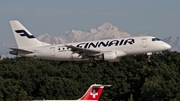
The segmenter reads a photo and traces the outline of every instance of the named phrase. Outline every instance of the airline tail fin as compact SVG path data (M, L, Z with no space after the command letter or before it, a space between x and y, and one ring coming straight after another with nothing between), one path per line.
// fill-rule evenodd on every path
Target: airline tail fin
M98 101L100 97L105 86L111 87L110 86L112 85L104 85L98 84L95 84L91 85L84 95L78 100L81 101L88 101L89 100L94 101Z
M10 23L15 39L17 43L18 48L23 49L21 48L34 47L47 45L51 45L50 44L43 42L42 42L38 40L24 27L19 21L15 20L11 21L10 22Z

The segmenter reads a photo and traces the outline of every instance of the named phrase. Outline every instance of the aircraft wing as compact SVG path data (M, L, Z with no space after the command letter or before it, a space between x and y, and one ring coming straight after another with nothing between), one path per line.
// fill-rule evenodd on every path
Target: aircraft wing
M9 48L15 51L20 51L28 53L34 53L34 51L24 49L14 48Z
M98 51L87 49L77 47L70 45L66 45L64 46L72 49L70 50L74 53L78 53L80 57L81 56L85 57L88 56L94 56L99 55L100 51Z

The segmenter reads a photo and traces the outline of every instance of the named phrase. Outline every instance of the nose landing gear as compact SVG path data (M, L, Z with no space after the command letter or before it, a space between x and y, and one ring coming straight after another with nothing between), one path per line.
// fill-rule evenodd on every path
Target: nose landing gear
M97 64L94 62L89 62L88 65L90 67L97 67Z
M148 58L148 62L151 62L151 58L152 52L148 52L150 53L147 53Z

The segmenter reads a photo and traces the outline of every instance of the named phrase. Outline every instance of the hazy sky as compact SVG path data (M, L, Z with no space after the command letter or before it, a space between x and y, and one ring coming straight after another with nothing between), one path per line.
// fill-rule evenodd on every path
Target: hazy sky
M106 22L108 22L122 30L134 36L145 33L149 35L155 36L161 38L165 38L171 36L180 36L180 0L10 0L0 0L0 29L1 33L0 42L7 40L14 40L14 38L9 23L10 20L18 20L32 33L36 36L47 33L54 36L59 36L66 31L73 29L77 30L88 31L92 28L96 28Z

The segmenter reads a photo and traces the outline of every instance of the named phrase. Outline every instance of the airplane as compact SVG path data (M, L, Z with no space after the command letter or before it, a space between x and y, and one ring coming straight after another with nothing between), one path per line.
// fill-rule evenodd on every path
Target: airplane
M84 95L80 98L77 100L42 100L45 101L98 101L103 91L104 87L109 87L112 85L106 85L98 84L95 84L91 85ZM33 101L35 100L30 100ZM40 101L39 99L38 101Z
M62 44L51 44L40 41L35 38L20 22L16 20L11 20L10 23L13 32L17 45L17 47L13 48L9 48L13 50L8 53L19 56L32 57L44 59L56 60L65 61L83 61L87 60L89 61L88 66L91 67L97 67L96 60L101 60L111 62L116 62L120 61L120 58L124 56L130 55L143 54L151 55L153 51L154 52L157 52L167 50L171 48L171 46L158 38L151 36L140 36L124 38L113 39L109 39L93 41L80 42L70 43L66 43L62 41Z

